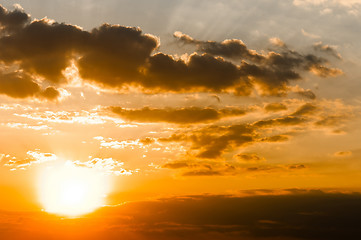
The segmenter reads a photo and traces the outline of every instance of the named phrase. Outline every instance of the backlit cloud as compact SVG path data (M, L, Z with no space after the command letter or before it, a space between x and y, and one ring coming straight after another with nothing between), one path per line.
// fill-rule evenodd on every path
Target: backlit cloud
M30 21L30 17L21 10L15 10L10 12L1 7L0 22L6 34L0 36L0 61L4 67L18 69L14 72L4 73L0 79L0 92L16 98L34 97L52 100L59 98L60 94L56 88L60 84L66 84L69 77L64 75L70 66L75 66L78 70L79 76L85 81L103 88L126 91L135 88L147 93L168 92L176 93L187 92L211 92L218 93L227 92L247 97L257 90L262 95L284 95L288 92L291 82L302 79L302 72L309 71L321 77L331 77L343 73L340 69L328 67L326 59L310 54L302 54L289 49L285 44L278 44L279 52L270 51L261 54L248 48L241 40L236 39L226 40L222 42L196 40L180 32L175 32L175 37L187 44L194 44L201 54L195 53L185 58L180 58L160 52L156 52L160 44L158 38L149 34L145 34L138 28L127 27L116 25L104 24L90 31L86 31L77 26L54 21L46 18ZM41 87L45 84L52 84L46 88ZM326 51L330 48L320 47ZM238 58L238 63L233 61Z
M27 169L33 165L41 164L47 162L52 162L57 160L58 158L55 154L51 153L45 153L41 152L38 150L34 151L28 151L27 153L28 157L21 159L18 158L13 156L7 155L3 158L3 161L6 160L6 161L4 165L5 166L12 168L10 169L11 171L18 170L25 170Z

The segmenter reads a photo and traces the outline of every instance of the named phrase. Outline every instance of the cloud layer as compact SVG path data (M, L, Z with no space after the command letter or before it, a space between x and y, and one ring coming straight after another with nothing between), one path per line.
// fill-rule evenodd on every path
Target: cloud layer
M77 26L63 23L58 23L49 19L31 20L29 15L18 9L10 11L0 7L0 61L5 72L1 76L1 93L14 97L22 98L31 97L46 98L50 100L58 98L60 93L55 88L60 84L68 84L63 72L74 63L79 72L80 77L89 83L105 88L124 90L134 87L146 93L169 92L177 93L186 92L229 92L237 95L248 96L257 90L260 95L284 95L290 90L289 86L292 81L302 79L302 72L309 71L322 77L334 76L343 73L338 69L326 66L327 60L311 54L301 54L288 48L285 44L278 41L279 52L271 51L265 54L261 54L251 50L239 39L226 40L222 42L206 41L201 41L179 32L175 32L175 37L182 42L195 45L199 53L194 53L184 59L157 51L160 43L158 38L149 34L145 34L138 28L127 27L116 25L104 24L90 31L86 31ZM316 49L323 51L334 53L330 47L315 45ZM51 84L51 88L41 90L43 85ZM25 91L20 89L30 89Z
M322 240L355 239L361 237L361 227L358 219L361 212L361 199L360 194L328 193L316 190L289 189L280 194L271 190L255 191L263 195L238 196L226 195L204 195L176 197L151 201L135 202L113 207L106 207L94 213L79 219L60 219L44 213L13 213L1 212L1 225L7 228L0 228L0 236L5 239L82 239L102 239L109 240L122 238L131 240L154 239L205 239L248 239L252 240L279 239L287 240L316 239Z

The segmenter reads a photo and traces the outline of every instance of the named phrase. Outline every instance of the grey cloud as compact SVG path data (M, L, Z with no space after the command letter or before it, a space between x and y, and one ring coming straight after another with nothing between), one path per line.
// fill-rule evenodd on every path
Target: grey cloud
M14 11L9 11L0 5L0 27L1 31L5 31L6 33L10 33L17 30L21 28L27 23L30 21L30 17L25 13L22 11L18 9L12 10Z
M137 78L140 78L141 67L144 65L151 54L158 46L158 40L153 36L143 34L139 28L123 27L124 26L104 24L101 27L93 29L90 33L89 43L84 50L79 53L83 55L78 62L80 74L83 78L88 79L106 87L120 88L127 84L137 84Z
M194 54L190 56L188 62L181 60L175 60L172 56L160 53L149 58L149 63L144 76L145 80L142 83L143 88L157 91L184 92L194 91L219 92L233 91L237 94L246 96L250 94L253 88L248 79L242 78L241 80L241 72L238 66L221 58L214 57L207 54L201 55Z
M227 58L237 59L243 61L241 67L242 76L248 78L253 82L261 86L264 95L286 95L288 83L293 80L297 80L302 78L300 74L303 71L309 71L319 76L324 77L335 76L340 74L343 72L338 69L328 67L324 65L327 61L326 59L310 54L305 55L289 49L285 44L278 44L280 52L270 52L264 55L260 54L253 50L248 49L244 43L240 40L234 39L221 42L207 41L200 41L180 32L173 33L178 40L187 44L192 44L197 47L197 51L200 52L216 56L221 56Z
M176 32L172 35L179 40L187 44L194 44L197 46L197 50L201 52L206 53L217 56L222 56L228 58L237 58L248 59L256 62L261 61L264 57L254 51L248 49L246 45L242 41L238 39L234 39L224 40L223 42L207 41L202 41L194 39L188 35L180 32Z
M70 63L72 56L73 50L82 47L86 41L88 34L76 27L71 25L61 24L45 19L32 22L21 29L7 36L0 38L0 60L9 65L18 63L23 70L32 75L33 74L39 75L46 78L48 81L57 83L58 82L64 81L62 72Z

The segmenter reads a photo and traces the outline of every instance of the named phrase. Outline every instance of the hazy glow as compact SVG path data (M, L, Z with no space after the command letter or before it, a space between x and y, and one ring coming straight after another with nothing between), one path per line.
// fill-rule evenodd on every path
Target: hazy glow
M76 166L70 162L66 162L63 166L59 166L45 169L40 175L39 182L39 192L40 202L43 204L44 210L48 212L71 217L89 213L105 204L104 199L109 190L109 183L105 176L94 170L89 168Z

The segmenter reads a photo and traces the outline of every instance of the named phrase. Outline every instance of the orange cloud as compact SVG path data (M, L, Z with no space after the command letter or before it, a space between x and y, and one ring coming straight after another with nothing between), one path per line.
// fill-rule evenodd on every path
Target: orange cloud
M134 110L117 107L110 107L111 110L125 120L143 122L164 122L180 124L185 124L206 122L219 120L219 119L230 116L244 116L248 111L241 108L230 108L232 107L216 110L218 109L210 108L191 107L185 108L170 108L160 109L145 107L141 109L136 109Z

